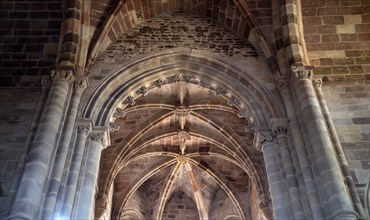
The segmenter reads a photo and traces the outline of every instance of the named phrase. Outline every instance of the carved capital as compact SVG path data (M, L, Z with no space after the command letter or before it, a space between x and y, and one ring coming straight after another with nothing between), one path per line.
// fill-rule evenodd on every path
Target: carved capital
M119 127L116 123L112 122L109 122L109 131L112 132L119 131L120 127L120 125Z
M91 127L87 124L81 124L79 125L78 126L78 130L77 128L78 132L78 133L87 134L89 132L90 128Z
M104 136L105 136L104 132L100 131L93 131L95 132L91 132L90 136L91 140L98 142L102 144L103 144Z
M134 105L135 103L135 101L132 96L128 96L123 102L123 104L130 105Z
M288 119L284 118L272 118L270 122L270 127L275 134L279 137L283 135L287 135L288 125Z
M314 79L312 82L314 87L319 88L321 88L322 84L322 79Z
M56 69L51 71L51 79L54 81L61 80L59 81L64 81L68 83L72 83L75 79L74 73L73 69Z
M82 79L76 80L74 81L74 85L73 85L75 90L77 90L78 89L83 91L84 90L88 87L88 79L86 78Z
M118 107L114 113L113 114L114 119L115 118L124 117L126 113L123 109L119 108Z
M178 116L186 116L190 114L190 109L189 107L184 105L179 105L181 106L176 106L175 111L175 115Z
M307 79L311 80L313 75L313 67L311 66L291 66L291 77L295 80Z
M265 129L267 130L260 131L259 130L255 136L254 145L257 149L258 150L262 151L265 146L270 143L274 143L276 141L276 137L275 137L274 133L272 133L270 129Z

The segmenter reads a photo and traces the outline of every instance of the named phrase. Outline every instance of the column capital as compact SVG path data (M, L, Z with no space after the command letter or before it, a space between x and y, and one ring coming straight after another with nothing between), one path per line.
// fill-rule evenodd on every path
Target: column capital
M257 149L258 150L263 151L263 149L266 145L270 143L274 143L276 141L276 137L272 131L270 130L272 129L265 129L261 130L257 130L255 134L254 145Z
M80 77L82 78L78 78L75 80L73 85L75 90L79 89L80 90L84 91L89 85L88 81L88 77Z
M57 81L58 80L63 81L68 83L72 83L75 79L74 73L74 69L71 67L67 68L63 68L61 67L53 70L51 70L51 78L53 81Z
M312 82L314 87L317 88L321 88L322 84L322 79L320 78L315 78L315 80L314 78Z
M104 149L109 146L110 146L110 130L109 126L105 127L93 127L93 128L90 133L89 138L90 136L91 141L94 141L102 145L102 149Z
M98 142L102 144L103 144L104 138L105 136L103 131L92 131L90 134L91 141L92 140Z
M284 135L287 135L288 123L289 122L287 118L272 118L270 121L270 127L273 132L277 135L277 137Z
M88 134L88 133L90 130L90 125L88 124L79 124L77 129L78 133L87 134Z
M293 80L297 80L306 79L310 80L312 79L314 67L312 66L297 66L293 65L292 67L291 65L291 72L290 70L291 77Z

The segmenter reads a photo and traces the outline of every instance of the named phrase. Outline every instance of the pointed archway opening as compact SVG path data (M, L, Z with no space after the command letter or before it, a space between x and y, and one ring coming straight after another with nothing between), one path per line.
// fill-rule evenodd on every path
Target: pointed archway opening
M101 159L97 199L95 205L95 217L100 218L109 215L113 218L128 218L129 213L149 219L164 218L169 201L179 192L184 193L195 202L196 211L200 219L208 219L223 207L230 212L224 218L250 219L259 216L264 216L263 212L269 209L268 188L262 153L254 147L255 129L267 128L271 118L282 116L283 108L274 89L274 80L266 62L249 43L225 30L225 40L235 43L218 51L223 43L215 34L214 48L195 49L186 44L152 51L148 45L140 41L146 48L134 48L144 53L135 53L131 49L131 56L127 56L128 50L127 44L122 54L111 52L124 44L131 42L133 33L145 35L150 29L141 27L122 37L105 52L92 69L90 90L86 93L82 117L91 119L95 127L107 127L110 131L109 147L103 150ZM202 22L204 26L193 29L202 30L217 28L210 33L222 30L213 23ZM222 197L225 203L214 204ZM129 210L140 210L135 213ZM230 54L234 49L238 52ZM195 37L189 34L189 39ZM138 34L135 39L141 39Z

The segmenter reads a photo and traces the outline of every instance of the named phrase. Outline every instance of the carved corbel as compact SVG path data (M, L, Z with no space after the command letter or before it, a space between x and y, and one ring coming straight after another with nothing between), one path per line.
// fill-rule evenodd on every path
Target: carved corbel
M308 79L311 80L313 75L313 69L315 69L311 66L291 66L291 76L293 79L294 80Z
M130 105L131 105L131 106L135 104L135 101L132 96L128 96L123 102L123 104Z

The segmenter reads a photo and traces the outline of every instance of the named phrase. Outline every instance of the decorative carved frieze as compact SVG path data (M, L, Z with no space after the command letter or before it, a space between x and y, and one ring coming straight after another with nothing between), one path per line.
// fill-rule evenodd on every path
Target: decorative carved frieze
M88 134L87 133L89 132L90 128L90 126L86 124L82 124L78 125L78 129L77 127L78 133Z
M184 105L179 105L181 106L176 106L175 111L174 111L176 116L186 116L190 114L190 109L189 107Z
M248 109L244 108L245 109L240 110L238 114L238 117L241 118L246 118L250 117L251 113Z
M216 95L222 95L226 94L227 91L225 91L227 90L221 87L217 86L216 91Z
M209 81L205 79L201 79L200 82L200 86L204 88L209 88L211 85L210 81Z
M311 66L291 66L291 77L296 80L305 79L311 79L313 75L313 67Z
M113 117L117 118L122 117L124 117L126 113L123 109L119 108L118 107L114 113L113 112Z
M163 83L164 82L160 79L159 79L155 81L154 80L154 84L157 88L161 88L161 86Z
M231 106L238 106L240 103L240 101L236 98L233 96L228 100L228 105Z
M146 87L144 86L142 86L136 93L140 95L146 96L147 94L148 96L148 91Z
M188 83L192 80L193 76L189 75L182 75L182 79L186 82L184 83Z
M168 84L169 83L176 83L180 80L180 76L178 75L175 75L167 77Z
M112 122L109 122L109 131L112 132L119 131L120 127L120 125L119 127L116 123Z
M135 103L135 101L132 96L128 96L123 102L123 104L130 105L134 105Z
M51 76L52 80L60 80L64 81L68 83L72 83L75 79L73 69L57 69L55 70L51 70Z
M245 131L249 133L255 133L256 127L257 126L253 123L249 123L249 124L245 126Z

